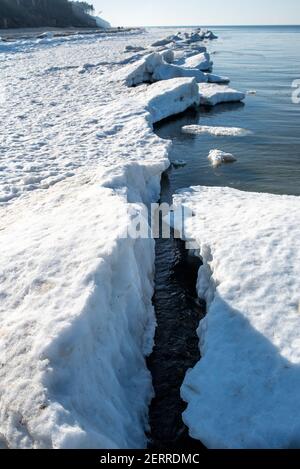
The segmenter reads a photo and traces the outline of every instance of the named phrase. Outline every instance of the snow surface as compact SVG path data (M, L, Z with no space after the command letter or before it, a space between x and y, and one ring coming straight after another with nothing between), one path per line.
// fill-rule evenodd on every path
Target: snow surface
M214 106L221 103L232 102L237 102L245 100L245 94L229 87L230 86L217 85L219 84L202 83L204 84L199 84L199 91L201 96L200 103L203 105Z
M182 132L186 134L196 135L200 134L209 134L215 136L229 136L242 137L246 136L251 135L251 131L242 128L232 127L212 126L198 125L187 125L182 127Z
M189 404L183 416L192 437L200 440L209 448L300 448L300 430L298 410L300 405L300 395L298 391L300 384L300 326L299 303L300 253L300 197L243 192L229 188L203 187L192 187L176 195L174 201L179 207L182 203L194 213L187 221L185 237L196 241L203 264L199 272L197 287L199 296L207 301L207 316L201 321L198 332L200 341L201 359L192 371L188 372L182 387L182 397Z
M143 205L159 199L161 173L170 165L167 156L170 143L155 136L152 125L155 121L184 110L199 99L198 87L194 79L182 78L132 89L113 79L124 60L124 48L133 37L137 47L145 47L166 33L161 31L144 34L124 34L104 37L92 36L62 40L48 38L45 44L29 41L14 43L0 52L0 78L5 87L5 100L0 108L3 114L0 161L0 242L2 247L0 271L1 325L0 446L12 448L141 448L146 446L145 432L148 428L148 405L153 394L150 375L144 358L152 349L155 322L152 301L153 289L154 245L152 240L131 239L125 236L133 216L142 213Z

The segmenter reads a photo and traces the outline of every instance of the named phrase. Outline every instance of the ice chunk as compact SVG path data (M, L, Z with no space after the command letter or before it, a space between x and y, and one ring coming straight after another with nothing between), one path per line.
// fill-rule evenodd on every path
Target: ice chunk
M133 86L142 83L151 83L157 81L170 79L180 77L195 77L198 83L207 82L207 78L205 74L199 70L166 63L165 59L172 60L174 56L172 51L165 51L158 53L155 52L142 58L138 61L125 67L119 72L116 73L115 78L121 80L125 80L128 86Z
M138 61L126 66L115 74L115 80L125 80L128 86L134 86L146 82L152 82L152 76L156 67L163 64L164 62L162 55L158 53L154 52L144 57Z
M210 55L206 52L202 52L204 53L197 54L187 58L184 63L185 68L196 68L202 71L206 71L211 69L213 65L213 63L210 59Z
M211 150L207 158L211 161L212 165L212 166L216 167L224 163L232 163L236 161L236 159L232 154L224 152L220 150L214 149L215 150Z
M224 76L220 76L215 74L209 73L206 74L206 75L208 79L208 82L211 83L227 84L231 81L230 80L228 77Z
M189 36L188 34L187 38L187 42L190 43L198 42L203 41L205 36L201 33L202 34L197 33L193 33Z
M227 86L220 85L214 84L199 84L200 100L200 104L205 105L214 106L220 103L231 102L239 102L245 99L245 93L235 90Z
M189 404L183 418L193 438L201 440L208 448L261 449L300 448L299 416L297 411L300 407L300 340L299 288L300 268L300 197L244 192L229 188L205 187L194 187L175 196L175 206L182 204L192 211L194 216L187 220L185 227L186 238L196 241L203 264L199 272L197 287L199 296L207 300L207 316L202 320L198 331L202 359L186 376L181 391L182 397Z
M181 77L194 77L198 83L207 82L207 78L205 74L200 70L196 69L181 67L177 65L169 64L158 65L155 70L152 76L152 81L167 80L172 78Z
M159 53L162 55L163 59L165 62L170 64L174 62L175 58L175 54L173 50L171 49L166 49Z
M145 48L141 46L137 46L127 45L125 48L125 52L140 52L145 50Z
M219 127L200 125L187 125L182 127L182 131L183 133L195 135L200 134L208 134L216 136L238 136L242 137L253 134L248 130L242 128L232 127L223 127L217 126Z
M159 40L155 42L150 46L154 47L159 47L164 46L170 44L174 41L174 36L169 36L169 37Z
M174 160L172 163L172 165L175 169L186 166L187 164L187 162L183 160Z
M157 122L172 115L180 113L184 111L188 108L199 103L199 97L198 86L195 79L191 78L176 78L171 80L161 81L149 86L142 99L146 102L146 107L151 114L153 122Z
M205 39L213 40L214 39L218 39L218 35L217 37L212 31L207 31L205 34Z

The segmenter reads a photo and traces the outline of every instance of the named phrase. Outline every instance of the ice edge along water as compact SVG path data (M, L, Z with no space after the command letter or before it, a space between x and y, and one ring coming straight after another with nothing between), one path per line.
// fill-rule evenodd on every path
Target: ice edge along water
M111 83L107 90L114 89L116 93L93 108L86 109L80 98L86 99L83 86L88 78L78 74L79 66L65 66L66 56L62 56L63 67L59 65L46 71L45 80L56 88L60 85L54 75L58 72L60 82L66 75L65 91L70 79L68 72L78 77L73 83L84 125L96 128L101 152L88 168L78 166L68 181L68 172L62 175L63 181L55 184L26 182L33 191L26 192L16 200L15 195L20 193L17 178L4 185L5 192L13 183L17 189L1 208L0 239L3 247L1 266L1 372L0 435L2 447L34 448L133 448L146 446L148 407L152 394L151 378L145 364L145 356L152 350L155 320L151 299L153 292L154 243L152 239L131 239L125 236L132 217L141 210L141 204L157 200L160 192L160 175L169 164L167 156L169 143L158 138L153 132L153 123L199 103L199 89L194 78L178 78L131 90L111 79L111 70L103 74L100 63L93 65L94 75L90 87ZM47 49L49 43L36 53L39 60ZM66 135L64 146L74 144L70 136ZM68 116L72 123L78 118L76 113ZM68 44L68 55L73 47L71 40Z
M199 332L201 359L195 367L187 373L181 391L182 397L188 404L184 419L192 437L201 440L208 448L231 449L283 449L300 447L300 428L298 411L300 400L298 391L300 384L300 345L299 341L300 329L299 302L300 250L300 201L298 197L245 192L225 187L194 187L180 191L174 198L174 206L186 206L193 214L185 223L185 239L193 242L195 253L201 257L203 264L199 271L197 286L199 297L207 301L207 315L200 323Z

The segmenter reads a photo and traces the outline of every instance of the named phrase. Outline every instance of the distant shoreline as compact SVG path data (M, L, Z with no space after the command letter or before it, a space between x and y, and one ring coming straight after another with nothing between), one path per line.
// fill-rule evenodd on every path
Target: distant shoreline
M65 28L43 27L38 27L34 28L20 28L0 29L0 37L2 41L7 42L24 39L38 38L47 32L53 33L53 37L57 37L74 36L80 34L90 35L93 34L113 34L123 32L142 31L144 28L132 27L115 27L106 29L96 28L81 28L69 27Z

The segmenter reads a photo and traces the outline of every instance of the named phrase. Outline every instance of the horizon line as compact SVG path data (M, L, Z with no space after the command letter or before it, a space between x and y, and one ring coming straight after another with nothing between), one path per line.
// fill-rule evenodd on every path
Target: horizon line
M176 28L183 27L300 27L300 24L286 24L288 23L283 24L279 24L273 23L275 24L201 24L177 24L163 25L165 24L157 25L128 25L126 26L133 27L147 27L151 28L156 27L172 27Z

